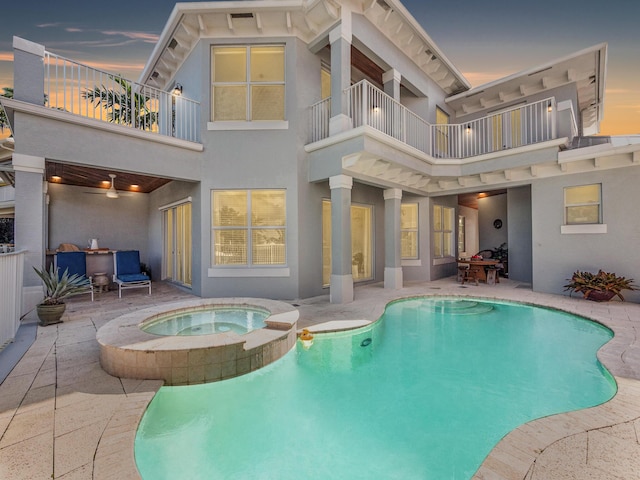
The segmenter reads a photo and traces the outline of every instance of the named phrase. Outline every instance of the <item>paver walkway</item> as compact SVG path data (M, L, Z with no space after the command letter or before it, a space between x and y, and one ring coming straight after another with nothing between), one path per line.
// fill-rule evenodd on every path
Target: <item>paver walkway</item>
M0 479L139 479L132 454L137 425L148 403L160 386L160 382L121 379L108 375L99 366L96 330L110 320L133 310L193 297L169 284L155 283L152 297L137 291L126 292L119 300L116 291L98 295L93 303L83 296L71 299L62 324L39 328L35 342L0 387ZM534 293L507 280L495 286L460 286L452 278L435 282L410 284L398 291L385 290L379 285L356 287L356 301L346 305L330 305L327 296L294 302L300 305L300 328L332 321L332 325L377 320L388 301L399 297L429 294L469 295L527 302L551 306L596 319L614 329L616 337L601 349L599 357L616 378L620 390L613 400L599 407L537 420L514 430L496 446L476 474L477 479L545 480L550 479L623 479L640 478L640 380L640 348L637 331L640 327L640 305L617 302L599 304L575 298Z

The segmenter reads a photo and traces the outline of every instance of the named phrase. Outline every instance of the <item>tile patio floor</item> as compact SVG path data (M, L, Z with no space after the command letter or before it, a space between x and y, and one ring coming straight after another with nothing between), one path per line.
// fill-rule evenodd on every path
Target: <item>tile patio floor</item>
M63 324L39 328L35 342L0 386L0 479L22 480L59 479L139 479L135 468L133 448L136 427L148 403L161 385L159 381L142 381L116 378L104 373L98 361L99 348L95 338L97 329L119 315L150 306L193 297L169 284L155 283L152 297L139 290L125 292L120 300L115 291L99 295L93 303L85 295L69 301ZM327 296L298 301L300 313L299 328L331 322L333 326L356 320L376 320L389 300L405 296L439 294L466 295L528 302L550 306L598 320L616 331L615 338L600 350L599 357L615 377L619 388L617 395L608 403L590 409L548 417L531 422L511 432L494 448L473 478L486 480L619 479L640 478L640 323L640 305L618 302L600 304L569 297L534 293L512 281L504 281L495 286L460 285L451 278L433 282L408 284L400 291L386 291L379 284L355 288L356 301L346 305L330 305Z

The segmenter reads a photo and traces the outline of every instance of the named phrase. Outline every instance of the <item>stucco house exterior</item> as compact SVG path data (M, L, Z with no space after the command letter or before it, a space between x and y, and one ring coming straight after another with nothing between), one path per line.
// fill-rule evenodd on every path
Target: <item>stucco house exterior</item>
M35 305L42 291L31 267L46 263L46 253L64 242L86 247L88 239L98 238L102 248L139 250L155 280L170 280L204 297L243 296L294 299L329 293L332 303L351 302L358 282L384 282L385 288L401 289L404 282L432 280L456 274L458 256L507 244L509 277L531 285L534 291L558 293L575 270L606 270L633 277L639 264L640 219L629 206L640 204L640 139L632 137L596 137L603 114L607 45L603 43L474 89L398 0L253 0L176 4L138 81L134 83L61 57L28 40L14 37L14 99L0 99L7 113L15 141L12 159L15 181L15 242L25 250L24 305ZM96 90L120 95L108 108L96 107ZM113 173L117 199L104 194ZM478 205L471 209L460 201L472 194Z

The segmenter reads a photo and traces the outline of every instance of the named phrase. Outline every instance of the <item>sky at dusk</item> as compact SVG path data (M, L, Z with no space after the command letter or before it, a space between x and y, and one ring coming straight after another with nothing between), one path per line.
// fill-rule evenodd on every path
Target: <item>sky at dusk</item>
M405 0L404 4L444 53L474 86L541 64L603 42L608 42L608 71L605 95L605 111L600 133L610 135L640 134L640 28L636 25L640 14L640 0L610 0L606 2L591 0L537 0L533 2L459 0L455 2L424 0ZM161 33L175 3L170 0L121 1L113 0L107 3L72 0L45 2L38 0L20 0L6 3L0 10L3 26L0 30L0 87L12 85L12 39L14 35L42 44L50 52L136 80Z

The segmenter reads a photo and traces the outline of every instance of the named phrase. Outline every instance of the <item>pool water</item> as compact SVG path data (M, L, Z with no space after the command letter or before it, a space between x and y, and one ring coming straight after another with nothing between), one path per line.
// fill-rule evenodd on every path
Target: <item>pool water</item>
M465 300L424 298L399 301L389 305L381 321L369 327L346 333L317 335L308 351L299 345L282 359L251 374L216 383L184 387L162 387L141 421L135 443L136 462L143 479L470 479L489 452L504 435L525 422L548 415L597 405L611 398L617 390L613 378L596 359L596 350L613 337L611 331L600 325L562 312L522 305Z
M141 327L143 331L153 334L170 336L175 335L181 336L202 335L230 332L234 332L238 334L245 334L253 330L265 327L265 319L269 316L269 312L245 307L214 307L204 310L196 310L163 316L146 323Z

